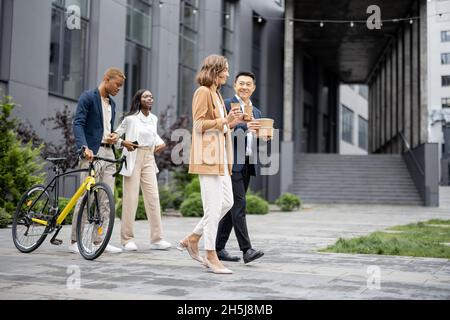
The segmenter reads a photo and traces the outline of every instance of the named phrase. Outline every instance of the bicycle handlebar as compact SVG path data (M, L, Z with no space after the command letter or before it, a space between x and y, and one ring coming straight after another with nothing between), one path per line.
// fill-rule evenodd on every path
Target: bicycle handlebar
M91 163L91 167L94 161L103 161L116 164L120 164L118 169L117 170L113 175L113 177L115 177L119 174L123 167L124 162L125 163L125 167L127 167L126 158L126 156L123 156L119 159L114 159L106 158L94 155L93 160ZM85 157L85 147L82 147L79 152L80 153L80 157L84 159Z

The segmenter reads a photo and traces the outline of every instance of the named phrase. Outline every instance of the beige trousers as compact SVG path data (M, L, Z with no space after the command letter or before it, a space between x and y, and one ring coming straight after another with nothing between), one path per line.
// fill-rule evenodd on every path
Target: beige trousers
M136 161L132 176L129 177L123 176L123 195L122 212L121 235L121 243L124 245L131 241L134 241L134 234L133 229L139 198L139 187L141 187L144 200L145 210L150 226L150 242L154 243L162 239L162 230L160 206L157 178L156 174L157 170L153 153L154 148L143 147L136 150L137 154Z
M98 161L95 166L96 172L96 182L102 182L108 185L114 195L114 179L113 175L116 170L115 164L102 161ZM84 197L84 194L77 202L73 216L71 238L72 242L77 242L76 227L78 214L81 203ZM111 148L100 147L97 156L113 159L116 158ZM107 197L101 202L102 212L105 212L105 216L109 216L109 212L102 211L104 210L109 210L109 203L107 203ZM80 160L80 169L84 169L89 167L89 162L86 160ZM81 172L80 175L80 185L85 180L89 173L87 172Z

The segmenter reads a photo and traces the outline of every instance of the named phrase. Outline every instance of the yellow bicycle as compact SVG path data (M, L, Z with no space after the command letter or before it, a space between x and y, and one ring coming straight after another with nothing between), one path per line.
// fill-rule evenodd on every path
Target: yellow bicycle
M120 165L114 176L119 173L126 158L117 159L109 159L95 156L88 168L61 173L60 163L66 158L52 158L46 159L52 163L55 176L47 186L41 185L36 185L26 191L19 202L13 218L12 231L13 242L19 251L25 253L30 253L39 247L48 235L56 231L50 242L54 245L61 245L63 240L55 239L62 228L62 224L79 199L84 195L76 220L71 223L77 223L77 242L80 253L86 260L93 260L100 256L108 244L113 230L115 214L114 198L111 189L106 184L95 182L95 168L99 160ZM89 174L63 210L59 212L59 181L61 177L78 172L89 172Z

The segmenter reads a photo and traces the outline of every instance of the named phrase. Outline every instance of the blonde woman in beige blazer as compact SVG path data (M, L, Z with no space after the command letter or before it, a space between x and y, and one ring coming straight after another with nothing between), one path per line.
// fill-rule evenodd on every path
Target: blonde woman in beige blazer
M221 86L225 84L229 76L228 63L225 57L216 55L206 57L197 76L199 87L194 94L192 106L193 123L192 142L190 157L189 173L199 175L204 215L191 234L179 242L178 247L181 251L186 249L193 259L200 262L212 272L220 274L232 274L231 270L227 269L218 258L215 249L215 243L219 221L233 207L233 198L231 178L233 161L232 145L230 125L243 118L240 108L233 109L227 114L223 100L219 90ZM199 241L204 234L205 258L199 256Z

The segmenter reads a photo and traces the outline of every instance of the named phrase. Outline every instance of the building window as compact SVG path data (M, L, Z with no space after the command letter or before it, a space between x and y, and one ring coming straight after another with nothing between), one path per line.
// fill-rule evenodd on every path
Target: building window
M90 0L53 0L52 5L51 36L50 51L49 84L49 92L74 99L77 99L86 87L86 82L88 47L89 13ZM78 7L81 16L77 16L75 11L68 10L74 6ZM78 23L70 25L71 21L80 21L78 29Z
M235 3L228 0L224 0L223 3L222 29L222 54L227 58L229 65L229 71L230 75L234 75L234 49L235 21ZM223 88L223 94L226 96L233 96L234 92L232 83L228 82Z
M450 64L450 53L441 53L441 64Z
M351 144L353 144L353 111L342 105L342 140L343 140Z
M282 4L282 0L274 0L276 4L277 4L281 7L283 3Z
M359 125L358 136L358 144L359 148L360 148L367 151L368 149L368 121L360 116L358 118L359 122L358 127Z
M442 104L442 108L450 108L450 97L445 97L441 99Z
M441 42L450 42L450 30L445 30L447 31L441 31Z
M358 91L359 95L363 97L366 100L368 100L368 86L366 85L359 85L358 87Z
M441 76L441 80L442 86L450 86L450 75L443 75L445 76Z
M198 42L199 9L198 0L181 0L180 11L180 42L179 46L180 50L179 77L179 114L190 115L191 113L192 96L196 87L195 82L195 78L197 70Z
M125 73L127 80L124 84L124 101L123 105L124 112L128 111L132 98L136 92L140 89L149 87L148 78L148 71L150 68L151 42L151 24L152 10L150 0L127 0L127 7L126 43L125 54Z

